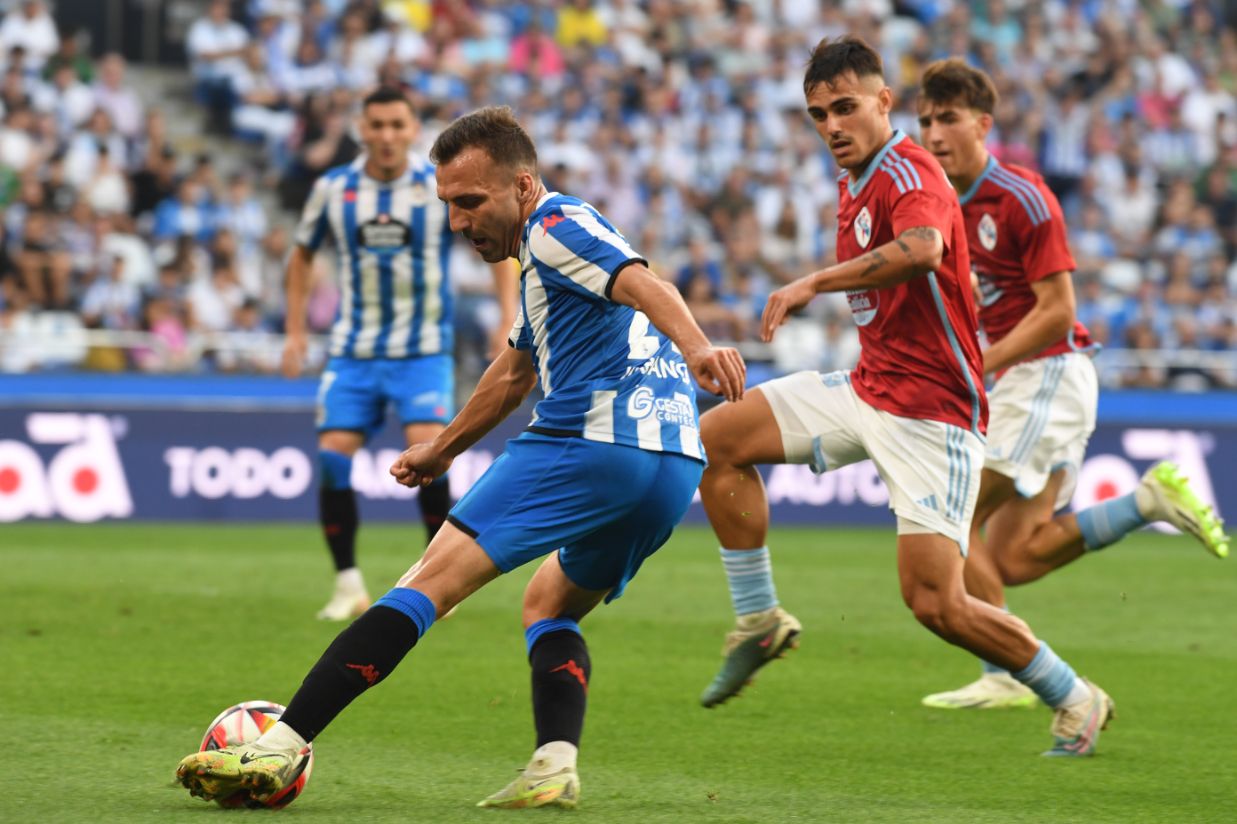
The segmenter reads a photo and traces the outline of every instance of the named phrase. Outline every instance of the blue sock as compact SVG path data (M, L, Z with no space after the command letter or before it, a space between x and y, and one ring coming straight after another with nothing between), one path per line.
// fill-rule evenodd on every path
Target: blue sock
M328 450L320 450L318 454L319 478L319 484L322 488L334 490L348 489L352 486L350 479L353 460L351 456Z
M545 634L562 630L567 630L582 636L578 623L574 620L567 618L556 618L552 619L542 619L529 626L525 631L527 651L530 655L537 641Z
M1109 500L1079 512L1076 516L1086 550L1092 551L1101 549L1119 540L1130 532L1148 523L1138 510L1134 492L1123 496Z
M1036 693L1048 706L1055 708L1062 705L1072 689L1077 679L1075 672L1069 665L1055 654L1046 642L1042 642L1035 656L1025 669L1012 673L1013 677Z
M740 616L765 611L779 605L772 577L768 546L750 550L729 550L721 547L720 552L736 614Z
M373 607L382 606L399 611L411 619L418 629L418 638L422 638L436 620L436 607L428 597L415 589L396 587L380 598L374 603Z

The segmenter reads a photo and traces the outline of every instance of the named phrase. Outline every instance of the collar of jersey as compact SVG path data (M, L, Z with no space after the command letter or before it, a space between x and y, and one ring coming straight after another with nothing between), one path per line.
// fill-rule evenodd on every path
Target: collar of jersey
M990 154L988 161L980 175L976 179L964 194L959 196L959 200L960 204L965 205L976 193L983 182L990 174L997 165L996 158Z
M556 191L549 191L539 199L536 204L524 226L522 243L520 248L517 253L522 269L526 267L525 254L528 242L529 234L535 221L534 219L550 199L560 196L560 193Z
M848 189L852 198L857 197L878 169L886 154L897 144L905 138L905 134L899 129L895 129L891 138L876 154L858 181L848 180Z

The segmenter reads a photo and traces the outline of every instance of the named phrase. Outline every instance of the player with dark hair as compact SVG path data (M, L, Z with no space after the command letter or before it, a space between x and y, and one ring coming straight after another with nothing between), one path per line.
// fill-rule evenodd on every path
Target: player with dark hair
M849 37L818 44L806 70L804 88L808 113L839 166L838 263L785 286L770 296L762 318L762 338L769 341L789 314L805 306L820 292L846 292L863 347L857 367L849 372L792 374L752 388L741 402L721 405L702 418L702 435L711 459L700 486L704 506L718 537L739 624L725 642L723 667L701 698L710 707L738 693L758 669L796 640L800 623L778 606L767 549L768 503L755 463L803 463L820 473L871 457L887 487L897 522L897 558L902 597L919 622L945 640L1002 665L1056 709L1050 755L1089 755L1112 713L1112 702L1102 690L1081 678L1019 619L967 594L963 574L969 526L978 491L987 413L964 223L956 196L936 160L889 124L893 99L876 52L860 39Z
M1224 558L1229 550L1221 519L1193 491L1175 464L1160 463L1147 470L1134 491L1074 514L1053 515L1070 501L1095 420L1099 385L1091 358L1097 347L1076 317L1071 273L1076 266L1068 247L1065 221L1057 199L1036 172L999 161L984 148L997 102L996 88L988 76L957 58L933 62L923 73L918 106L922 145L935 156L959 194L978 294L979 319L990 345L983 354L983 372L995 377L985 457L965 568L967 592L1003 609L1005 585L1025 584L1111 543L1151 521L1165 521L1196 537L1211 553ZM960 689L926 696L922 703L940 709L1035 706L1037 696L1000 667L985 661L980 679Z
M712 347L673 286L657 277L617 230L591 206L575 198L546 190L537 173L535 148L508 108L486 108L457 120L441 134L430 155L438 165L437 194L448 206L451 229L462 233L487 262L517 256L522 268L521 306L510 335L510 348L490 366L460 414L431 442L410 447L391 469L401 484L424 487L446 472L453 459L516 409L539 380L544 395L525 434L517 437L457 505L421 560L381 599L337 637L305 679L279 723L251 745L187 756L177 774L193 794L213 799L247 787L259 798L269 797L295 778L299 751L357 696L389 675L440 615L500 574L548 554L526 588L523 610L538 747L518 779L480 804L493 807L575 806L580 795L576 765L591 667L578 622L596 606L619 596L644 561L666 541L693 498L704 463L692 380L734 402L742 397L746 369L736 349Z
M330 170L317 181L306 204L287 268L287 338L281 370L288 378L300 374L305 354L308 286L315 253L329 234L337 247L341 301L329 344L330 358L321 377L317 403L319 507L321 526L337 572L333 596L317 615L324 620L345 620L362 613L371 603L355 558L359 516L351 478L353 456L383 425L388 406L394 406L408 445L433 439L452 415L454 389L452 297L447 275L451 241L446 210L435 198L434 166L409 153L420 125L407 98L397 89L379 88L364 99L358 126L366 153L350 164ZM428 540L441 528L451 504L446 476L420 490L418 498ZM513 262L499 261L493 265L496 294L508 325L515 315L515 271Z

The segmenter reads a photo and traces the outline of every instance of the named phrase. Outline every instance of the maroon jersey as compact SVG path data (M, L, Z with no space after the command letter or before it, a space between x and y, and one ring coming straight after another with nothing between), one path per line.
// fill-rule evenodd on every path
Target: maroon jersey
M1071 272L1077 267L1068 247L1065 223L1058 201L1039 175L1020 166L1000 163L990 156L987 166L968 191L960 196L973 268L981 284L980 322L990 343L1000 341L1030 312L1037 302L1032 283L1062 271ZM1076 320L1069 334L1030 358L1034 359L1091 348L1093 344L1088 329Z
M986 432L987 402L983 387L982 358L977 337L976 312L970 284L970 265L963 221L957 197L935 158L896 130L888 143L881 147L858 181L845 174L840 180L837 251L839 261L851 260L894 240L901 232L914 227L933 227L940 232L945 246L939 269L892 287L847 292L850 306L859 330L862 351L851 381L858 395L871 406L902 417L940 421L982 434Z

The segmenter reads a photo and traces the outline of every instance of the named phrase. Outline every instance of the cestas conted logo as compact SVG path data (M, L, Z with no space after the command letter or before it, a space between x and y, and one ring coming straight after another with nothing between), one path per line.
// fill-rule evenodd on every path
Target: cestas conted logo
M133 504L124 470L117 450L113 421L104 415L68 413L32 413L25 418L28 442L0 439L0 522L9 522L31 517L45 518L55 516L78 522L93 522L107 517L126 518L133 514ZM46 463L32 444L63 445ZM124 418L116 418L115 424L123 428Z

